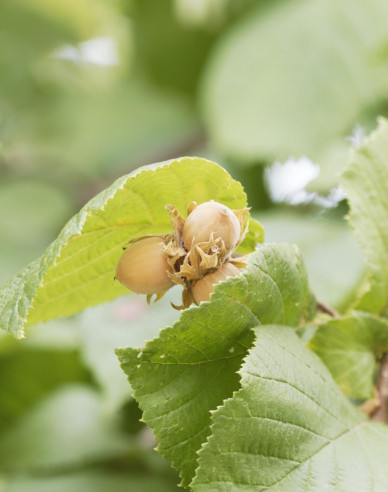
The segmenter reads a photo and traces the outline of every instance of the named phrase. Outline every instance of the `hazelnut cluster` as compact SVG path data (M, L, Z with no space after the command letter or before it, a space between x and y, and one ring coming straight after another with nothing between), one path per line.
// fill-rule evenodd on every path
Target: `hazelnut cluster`
M243 257L236 255L234 252L245 236L247 227L243 228L247 217L248 208L233 211L226 206L212 200L198 205L194 202L188 204L186 221L177 208L171 205L166 205L174 231L170 234L145 236L130 242L118 262L115 278L132 291L146 295L149 303L154 293L158 301L174 283L183 287L181 306L172 305L178 309L184 309L194 302L196 304L209 299L215 285L229 277L240 275L240 268L246 265Z

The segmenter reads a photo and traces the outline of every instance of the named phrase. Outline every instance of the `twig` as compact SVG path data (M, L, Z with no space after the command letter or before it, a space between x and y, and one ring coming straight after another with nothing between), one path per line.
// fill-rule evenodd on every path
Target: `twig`
M378 393L376 388L374 386L373 390L374 396L371 398L367 400L362 404L358 406L358 409L362 412L369 416L369 417L376 412L376 411L380 406L380 401Z
M379 422L386 423L387 422L388 400L388 353L384 353L381 360L379 372L377 380L376 391L377 389L378 396L380 403L379 407L371 414L371 420Z
M328 306L322 302L318 300L317 301L317 306L318 310L324 313L326 313L335 318L337 318L340 316L338 312Z

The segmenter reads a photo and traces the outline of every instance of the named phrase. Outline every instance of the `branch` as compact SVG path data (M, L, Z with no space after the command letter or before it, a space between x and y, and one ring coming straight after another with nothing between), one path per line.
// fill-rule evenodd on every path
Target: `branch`
M326 313L335 318L337 318L340 316L338 312L328 306L322 302L318 300L317 301L317 306L318 310L324 313Z
M371 414L371 420L379 422L386 423L387 422L388 400L388 353L384 353L381 360L376 389L380 403L379 407Z

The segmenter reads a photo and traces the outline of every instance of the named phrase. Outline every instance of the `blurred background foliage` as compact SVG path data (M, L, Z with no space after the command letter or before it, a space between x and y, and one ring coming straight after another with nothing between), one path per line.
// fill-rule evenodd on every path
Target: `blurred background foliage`
M40 255L66 222L87 200L118 177L142 165L184 155L201 155L219 163L244 184L254 215L264 224L268 241L296 242L304 255L313 289L319 298L338 309L346 309L364 273L360 252L343 219L348 207L337 182L350 145L358 145L363 134L375 126L376 115L388 115L388 3L384 0L279 0L272 2L257 0L70 0L61 3L48 0L0 0L0 279L3 283L28 262ZM139 420L140 414L112 350L117 346L140 346L179 316L168 304L178 294L173 291L159 303L148 308L141 297L129 296L69 318L30 328L27 339L19 342L2 332L0 338L0 491L18 492L135 490L140 492L176 490L177 475L154 450L154 438Z

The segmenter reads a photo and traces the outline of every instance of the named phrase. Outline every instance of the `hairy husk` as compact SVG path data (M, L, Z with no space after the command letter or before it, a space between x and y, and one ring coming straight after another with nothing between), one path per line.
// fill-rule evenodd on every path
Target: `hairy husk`
M184 309L194 302L198 303L208 299L212 290L210 286L228 278L240 274L239 268L245 266L245 258L237 256L233 253L245 236L248 227L245 223L248 209L232 211L225 205L212 201L198 205L192 201L187 208L187 219L185 220L177 208L172 205L166 205L174 232L166 235L148 236L134 241L123 254L117 266L116 278L122 283L135 292L146 294L149 302L153 294L157 294L156 300L163 296L164 292L175 284L183 286L181 306L172 306L177 309ZM209 295L194 294L194 289L198 292L202 289L200 285L208 285Z

